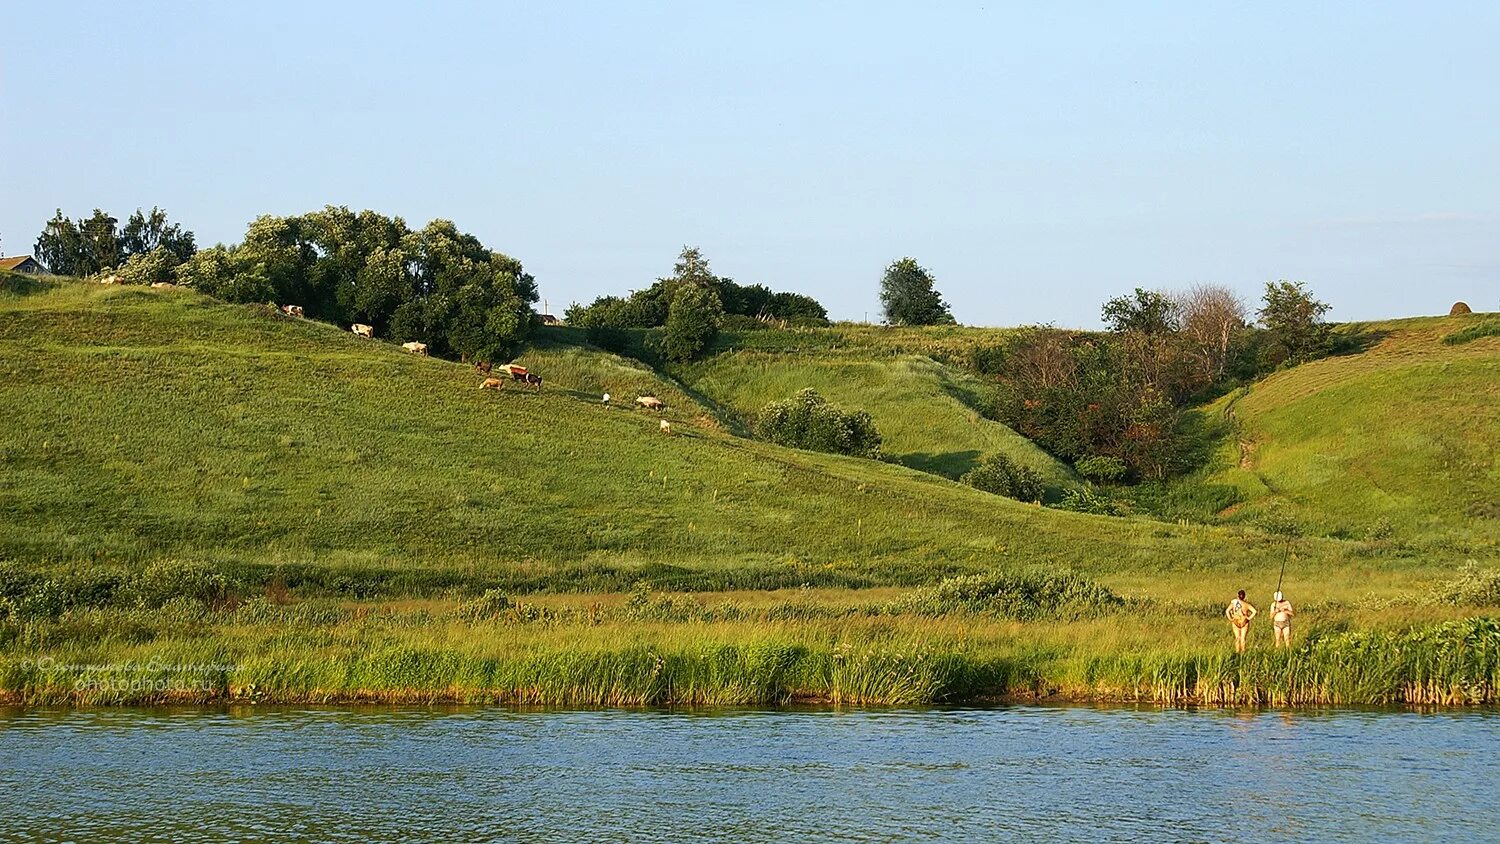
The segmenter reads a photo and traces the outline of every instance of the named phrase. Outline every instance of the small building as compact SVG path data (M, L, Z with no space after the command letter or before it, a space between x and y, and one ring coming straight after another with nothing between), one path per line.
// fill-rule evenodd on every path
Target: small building
M544 313L539 315L543 325L552 326L559 326L563 324L563 320L552 314Z
M31 256L0 257L0 271L7 271L31 274L47 274L46 268Z

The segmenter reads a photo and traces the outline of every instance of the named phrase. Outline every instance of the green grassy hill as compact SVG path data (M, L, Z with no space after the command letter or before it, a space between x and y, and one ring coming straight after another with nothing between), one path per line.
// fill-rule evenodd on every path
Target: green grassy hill
M1218 529L1131 522L1046 510L974 491L935 476L877 462L795 451L728 436L684 395L668 412L678 435L663 436L652 413L599 405L599 389L670 391L671 385L620 359L569 348L541 348L526 357L560 390L483 392L468 366L408 355L393 345L362 340L326 324L285 318L264 309L225 305L183 290L163 291L66 283L46 291L0 298L0 403L12 412L0 440L0 557L31 561L143 561L163 557L206 558L249 569L333 567L406 583L426 577L516 583L535 588L624 584L638 573L671 566L683 583L706 571L721 584L884 583L928 580L950 571L1023 563L1066 564L1089 570L1125 568L1135 559L1156 567L1193 566L1206 557L1252 568L1273 553L1271 546ZM1336 560L1348 551L1331 545L1319 553Z
M1213 502L1220 499L1201 493L1213 484L1234 489L1242 501L1225 509L1201 505L1193 515L1208 521L1256 521L1273 510L1293 518L1305 533L1360 538L1397 537L1427 548L1446 548L1468 553L1493 553L1500 538L1500 337L1487 336L1454 345L1443 339L1492 317L1477 315L1419 318L1340 326L1341 331L1368 334L1375 342L1364 352L1321 360L1278 372L1206 409L1229 420L1232 433L1221 445L1211 466L1180 483L1174 494L1181 501Z
M684 370L683 378L704 395L749 420L769 402L790 397L803 388L812 387L831 402L844 408L869 411L883 439L883 448L902 464L923 471L955 479L988 455L1000 453L1037 470L1054 490L1075 482L1070 469L1003 424L984 418L971 406L978 386L974 379L925 357L907 356L870 360L783 355L760 352L736 352L718 355Z
M914 704L1002 697L1243 704L1492 702L1500 680L1500 623L1479 615L1500 596L1500 574L1474 569L1450 578L1474 544L1409 545L1368 538L1278 538L1252 528L1087 516L1016 503L905 466L785 449L734 436L732 412L808 379L838 400L873 409L904 456L945 455L924 467L951 472L966 451L1019 446L966 414L963 382L935 362L975 340L961 329L889 334L844 327L809 336L824 349L791 369L786 348L739 350L703 364L680 382L550 331L521 359L548 380L544 392L481 392L473 370L259 307L226 305L186 291L0 279L0 648L0 703L455 701L558 704L779 703L794 700ZM1407 425L1414 408L1441 400L1445 372L1474 393L1438 418L1474 431L1455 446L1465 456L1493 423L1493 346L1481 337L1447 360L1387 348L1400 367L1348 358L1278 374L1235 404L1261 461L1242 471L1315 505L1338 490L1291 468L1344 442L1373 467L1393 452L1396 468L1452 480L1452 500L1390 511L1464 528L1456 507L1494 476L1431 462L1450 450L1384 449L1379 431L1325 433L1347 406L1408 402L1368 424ZM1238 587L1265 601L1283 561L1299 613L1297 650L1271 652L1261 630L1247 657L1229 655L1222 603ZM599 402L605 389L627 401L647 390L667 400L676 435L662 435L656 414ZM774 347L791 333L767 332L754 340ZM1354 396L1319 397L1353 384Z

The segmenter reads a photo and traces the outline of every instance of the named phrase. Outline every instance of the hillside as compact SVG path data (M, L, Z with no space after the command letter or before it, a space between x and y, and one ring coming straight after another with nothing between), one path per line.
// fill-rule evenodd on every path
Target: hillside
M1457 569L1471 548L1308 537L1286 540L1252 528L1088 516L1017 503L903 466L785 449L733 436L716 404L641 365L548 333L523 359L548 380L545 391L481 392L469 366L414 356L321 323L285 318L266 307L226 305L190 292L0 279L0 404L10 412L0 434L0 703L76 703L454 701L553 705L876 703L1052 698L1222 704L1381 703L1459 704L1492 702L1500 673L1493 608L1500 573ZM1239 587L1264 602L1283 565L1300 613L1298 649L1229 656L1221 601ZM930 355L833 349L792 377L821 373L832 394L846 363L882 401L894 402L899 384L952 385ZM779 389L774 375L746 376L758 350L706 364L697 385L713 374L741 389ZM656 415L599 401L605 389L627 401L642 390L667 398L676 435L662 435ZM1248 416L1269 455L1286 440L1271 407ZM925 417L953 395L928 393L908 406Z
M720 584L827 582L861 584L925 581L949 571L1027 563L1066 564L1088 570L1112 570L1146 559L1154 566L1192 565L1207 550L1232 568L1259 566L1275 552L1271 544L1218 529L1139 523L1046 510L977 492L901 466L790 450L728 436L712 424L693 425L705 411L688 403L670 408L678 436L662 436L651 413L599 405L593 371L623 367L617 389L660 388L650 375L618 359L544 347L533 354L539 371L565 384L540 393L478 391L476 375L465 365L409 356L393 345L362 340L328 325L285 318L261 308L221 304L189 292L63 284L47 291L0 298L0 349L4 349L0 402L13 411L0 439L0 557L28 560L139 562L172 556L216 560L252 571L333 567L378 580L518 583L527 588L569 588L567 577L621 587L650 567L668 567L682 583L709 571ZM1332 544L1317 553L1333 562L1349 552Z
M1467 316L1417 318L1340 326L1340 330L1369 336L1374 343L1364 352L1321 360L1278 372L1212 405L1205 411L1229 419L1232 435L1221 444L1210 467L1179 483L1173 494L1184 501L1222 501L1204 490L1216 486L1232 489L1241 501L1225 509L1200 508L1194 515L1205 520L1254 522L1273 510L1293 519L1304 533L1359 538L1398 538L1431 549L1441 548L1468 553L1493 553L1500 540L1500 371L1500 337L1489 336L1458 344L1443 343L1443 338L1486 319L1481 313Z
M682 369L682 379L707 398L735 412L748 423L766 403L790 397L803 388L812 387L831 402L847 409L861 409L870 413L883 438L883 448L901 464L954 479L996 452L1037 470L1054 491L1076 482L1070 469L1003 424L982 417L975 408L981 386L974 377L921 355L858 355L834 351L792 352L744 350L721 353Z

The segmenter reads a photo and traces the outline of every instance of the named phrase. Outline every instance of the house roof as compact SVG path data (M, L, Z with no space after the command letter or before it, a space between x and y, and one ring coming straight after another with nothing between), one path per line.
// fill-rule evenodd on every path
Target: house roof
M27 255L0 258L0 270L13 270L25 263L34 260L31 256Z

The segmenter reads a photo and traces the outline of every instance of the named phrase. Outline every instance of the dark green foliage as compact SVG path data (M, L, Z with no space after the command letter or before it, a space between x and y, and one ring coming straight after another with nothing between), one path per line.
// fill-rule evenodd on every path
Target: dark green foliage
M1084 486L1065 490L1060 500L1051 506L1060 509L1097 515L1119 516L1128 515L1129 509L1092 485Z
M876 458L880 455L881 439L870 416L862 411L847 413L831 405L813 388L805 388L789 399L770 403L759 412L755 424L755 432L760 438L785 446L848 455Z
M717 336L724 311L716 292L709 287L696 284L682 286L673 297L661 341L662 352L669 361L682 362L694 359L710 347Z
M997 572L949 577L932 586L921 588L893 603L892 608L899 612L930 616L964 613L1028 621L1041 620L1069 620L1095 616L1117 610L1124 606L1124 600L1102 585L1068 570L1031 570L1017 573Z
M532 305L538 298L534 280L515 259L493 251L448 221L436 220L419 230L410 230L402 219L333 206L296 217L262 216L251 223L241 245L202 250L176 270L180 283L232 302L271 302L301 305L307 316L345 324L358 322L373 325L379 337L426 343L432 355L499 361L511 357L533 328Z
M886 322L895 325L924 325L953 324L955 320L948 305L935 288L933 275L912 257L904 257L893 262L887 267L881 281L880 297Z
M794 325L827 326L827 311L814 298L790 292L775 292L761 284L741 285L729 278L712 275L708 261L696 247L684 247L670 276L659 279L648 289L632 292L628 297L602 296L589 305L574 304L566 310L567 323L588 328L657 328L667 324L671 304L684 286L699 286L713 291L719 299L723 314L760 320L785 321ZM599 334L608 342L608 334Z
M1122 296L1111 299L1102 307L1102 319L1111 331L1117 332L1136 331L1146 334L1164 334L1176 329L1178 322L1177 310L1172 300L1163 293L1136 288L1132 296Z
M1315 299L1304 283L1283 280L1267 283L1262 307L1257 314L1267 333L1266 342L1263 353L1270 367L1286 363L1299 363L1325 356L1329 353L1332 339L1331 328L1323 319L1330 306Z
M1095 455L1079 458L1075 463L1075 468L1080 475L1091 480L1109 483L1121 482L1128 474L1128 468L1119 457Z
M977 466L964 474L960 479L963 483L983 491L1028 502L1040 502L1046 489L1040 476L1028 467L1017 464L1002 454L995 454L987 458Z
M167 275L147 278L144 283L173 280L170 270L190 257L196 252L194 235L179 224L169 223L165 210L154 207L148 215L137 208L121 230L116 218L97 208L91 216L74 221L65 217L59 209L40 234L33 248L37 259L55 274L81 277L96 274L105 270L122 268L131 257L146 255L160 249L166 252L154 258L150 274L140 268L126 281L132 281L162 270Z

